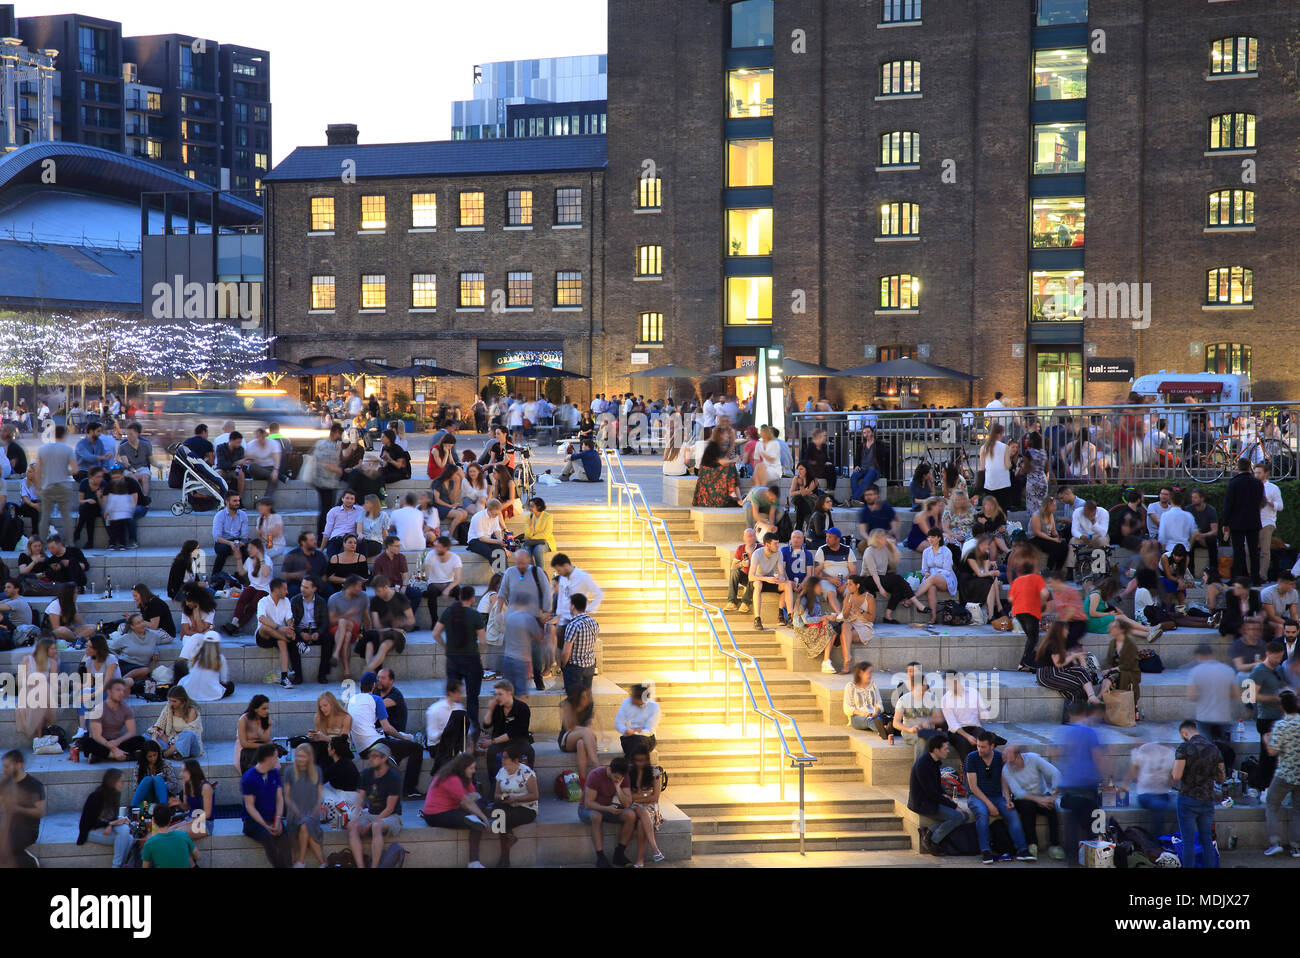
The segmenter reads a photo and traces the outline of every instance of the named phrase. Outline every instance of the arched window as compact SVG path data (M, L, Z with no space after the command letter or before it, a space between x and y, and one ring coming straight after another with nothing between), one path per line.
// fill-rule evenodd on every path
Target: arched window
M919 133L906 131L892 131L881 135L880 165L884 167L895 166L914 166L920 163Z
M1210 75L1217 76L1240 74L1249 74L1257 72L1258 39L1254 37L1246 36L1233 36L1216 40L1211 44L1210 57Z
M883 63L880 69L878 94L883 97L921 94L921 66L919 60L896 60Z
M892 274L881 277L879 308L883 310L913 310L919 308L919 278L910 274Z
M1212 228L1240 228L1254 225L1254 208L1255 196L1254 191L1243 189L1223 189L1210 192L1207 196L1207 227Z
M1253 305L1253 270L1241 266L1227 266L1211 269L1207 273L1207 305Z

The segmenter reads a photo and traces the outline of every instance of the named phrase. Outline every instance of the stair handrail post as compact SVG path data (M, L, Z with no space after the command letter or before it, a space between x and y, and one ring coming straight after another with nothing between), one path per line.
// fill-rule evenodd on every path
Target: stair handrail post
M799 762L799 815L798 824L800 851L800 856L806 856L805 840L806 830L805 789L805 763Z
M765 785L765 763L766 741L766 724L760 725L760 748L758 778L758 783L760 787Z

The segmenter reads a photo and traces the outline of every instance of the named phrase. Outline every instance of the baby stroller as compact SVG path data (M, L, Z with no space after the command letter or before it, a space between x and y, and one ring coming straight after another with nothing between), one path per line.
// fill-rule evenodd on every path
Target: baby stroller
M168 481L169 488L182 490L181 500L172 504L170 508L173 515L179 516L197 511L212 511L220 507L229 490L222 476L210 465L196 456L182 442L168 449L173 456Z

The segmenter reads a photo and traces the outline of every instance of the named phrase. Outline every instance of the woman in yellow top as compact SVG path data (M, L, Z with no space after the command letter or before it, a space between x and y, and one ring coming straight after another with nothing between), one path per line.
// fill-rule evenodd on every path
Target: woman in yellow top
M546 502L542 499L535 496L530 499L523 543L532 555L535 566L543 568L543 560L547 552L556 552L557 548L553 533L553 515L546 511Z

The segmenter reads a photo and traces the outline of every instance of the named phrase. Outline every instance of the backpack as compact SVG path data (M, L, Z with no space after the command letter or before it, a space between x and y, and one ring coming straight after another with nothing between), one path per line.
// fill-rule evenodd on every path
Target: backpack
M353 855L350 849L345 848L328 855L325 861L326 867L333 868L356 868L357 866Z
M61 749L67 748L70 740L64 728L57 725L49 725L44 728L42 735L47 736L55 736Z
M1149 648L1139 649L1139 668L1142 673L1157 674L1164 671L1164 666L1159 654Z
M937 612L937 618L939 623L946 626L967 626L971 624L972 618L970 613L963 604L950 598L940 603Z
M1264 779L1261 764L1256 756L1249 756L1241 762L1240 770L1246 779L1248 786L1262 791L1268 787L1269 782Z
M405 849L401 844L395 842L386 847L379 860L377 867L382 869L387 868L399 868L403 867L407 853Z

